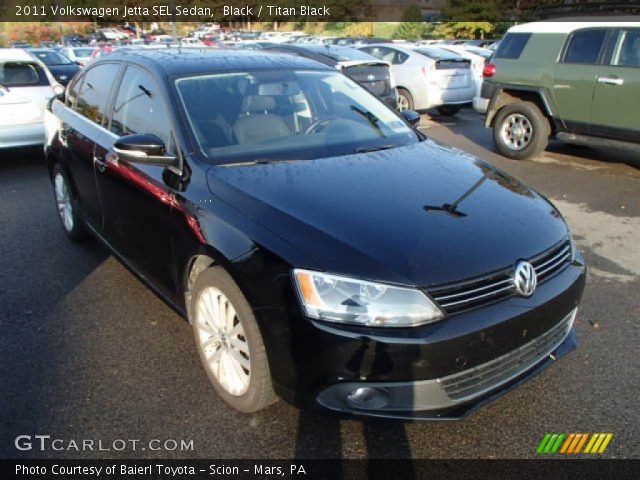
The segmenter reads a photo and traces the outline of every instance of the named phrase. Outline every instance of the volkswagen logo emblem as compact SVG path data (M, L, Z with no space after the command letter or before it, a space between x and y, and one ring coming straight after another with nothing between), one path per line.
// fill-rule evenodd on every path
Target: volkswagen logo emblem
M521 261L516 264L513 279L515 288L519 295L526 297L530 297L535 291L537 284L537 276L534 267L529 262Z
M375 75L371 74L367 76L367 80L370 81L374 81L376 79Z

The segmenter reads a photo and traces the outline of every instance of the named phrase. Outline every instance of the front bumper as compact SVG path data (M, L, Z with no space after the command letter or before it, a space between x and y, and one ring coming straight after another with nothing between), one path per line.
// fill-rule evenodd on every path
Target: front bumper
M0 127L0 149L7 148L13 148L33 146L43 145L45 141L45 134L44 123L40 122L31 124L4 126Z
M577 345L573 324L577 311L576 308L554 327L537 338L507 354L478 366L441 378L423 381L386 383L370 382L345 382L334 385L322 391L318 397L318 403L329 409L345 413L360 414L390 418L439 419L455 419L460 418L487 401L487 397L497 396L538 373L552 361L557 359L574 349ZM351 399L350 394L364 388L370 393L366 401Z
M536 373L553 361L549 354L559 357L576 347L571 315L577 307L583 292L586 274L584 265L579 255L573 263L539 285L531 298L513 297L479 308L459 313L429 325L404 329L382 329L340 326L311 320L303 315L292 291L288 310L264 309L255 312L261 327L269 359L274 389L284 399L300 407L314 406L350 414L409 419L451 419L460 417ZM374 408L360 408L347 401L347 395L362 386L380 388L388 398L386 402L374 402ZM471 389L463 389L465 379L481 376L495 365L510 361L513 367L501 370L499 379L486 384L470 382ZM564 319L565 324L552 340L541 345L534 343L559 325ZM513 355L519 349L530 355Z

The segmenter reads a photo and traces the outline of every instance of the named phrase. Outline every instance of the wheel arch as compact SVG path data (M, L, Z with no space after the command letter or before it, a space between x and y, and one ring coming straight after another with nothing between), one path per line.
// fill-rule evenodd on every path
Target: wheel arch
M184 293L185 311L187 315L187 319L190 324L192 320L191 309L192 292L196 281L201 272L209 268L217 265L228 266L230 261L210 245L202 244L199 249L192 254L187 260L186 264L182 272L182 290Z
M555 124L553 118L556 114L553 106L544 90L540 89L531 89L516 87L505 87L499 89L494 95L487 112L486 121L486 127L492 128L494 126L496 115L504 106L515 103L522 102L530 102L535 104L545 116L548 119L553 131Z

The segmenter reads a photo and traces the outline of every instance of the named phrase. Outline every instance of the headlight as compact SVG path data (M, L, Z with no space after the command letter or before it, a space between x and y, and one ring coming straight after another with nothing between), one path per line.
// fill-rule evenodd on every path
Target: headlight
M576 246L570 230L568 230L568 234L570 245L570 246L571 255L570 260L572 264L576 257Z
M400 327L415 326L433 322L443 318L443 313L424 293L416 289L393 286L300 269L295 269L293 273L294 281L305 313L312 318L340 323L387 327Z

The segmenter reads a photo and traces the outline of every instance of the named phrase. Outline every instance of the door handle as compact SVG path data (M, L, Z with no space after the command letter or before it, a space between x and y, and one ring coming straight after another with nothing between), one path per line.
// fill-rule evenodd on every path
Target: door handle
M598 83L612 85L616 85L618 86L623 85L624 81L623 79L614 77L598 77L597 79Z
M101 173L105 172L109 163L113 164L114 166L118 166L118 159L117 154L111 152L107 152L102 159L99 155L94 155L93 160L96 167Z
M104 172L107 168L106 159L103 159L96 155L94 155L93 160L96 167L100 172Z

